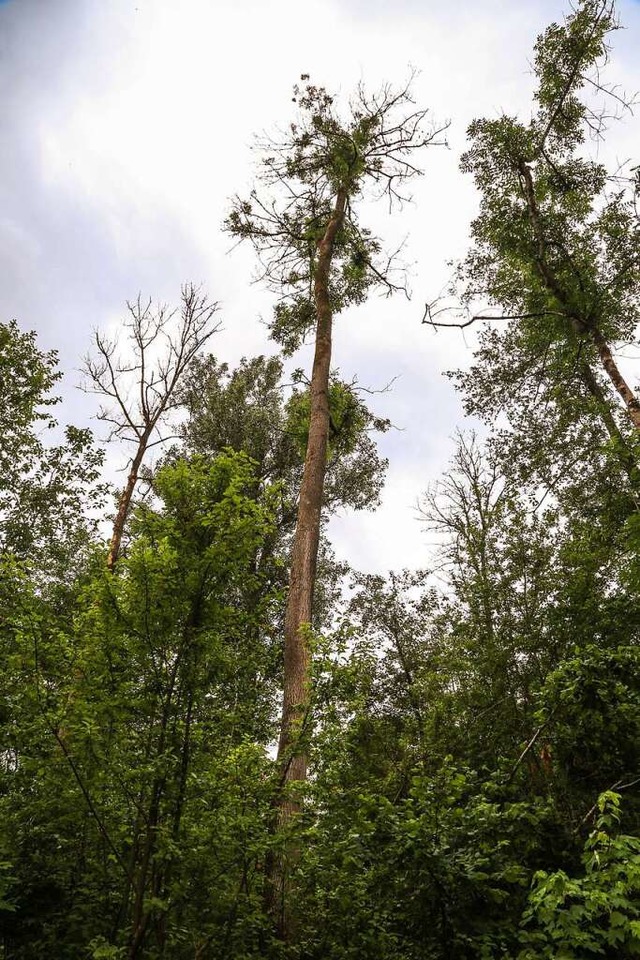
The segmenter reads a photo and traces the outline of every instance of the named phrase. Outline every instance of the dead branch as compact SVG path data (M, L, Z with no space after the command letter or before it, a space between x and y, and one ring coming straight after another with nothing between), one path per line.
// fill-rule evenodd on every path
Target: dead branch
M179 310L169 310L164 304L154 307L151 300L143 302L140 296L134 301L127 303L128 316L124 323L125 343L123 353L119 352L120 343L117 335L111 340L96 330L94 337L95 355L85 357L83 390L105 398L108 402L100 408L96 418L110 425L109 438L133 442L136 449L129 462L129 476L119 499L107 561L108 568L112 570L117 559L134 490L146 451L167 439L159 430L167 414L178 405L176 388L195 356L221 324L212 322L219 306L192 284L185 284L181 291L181 304Z

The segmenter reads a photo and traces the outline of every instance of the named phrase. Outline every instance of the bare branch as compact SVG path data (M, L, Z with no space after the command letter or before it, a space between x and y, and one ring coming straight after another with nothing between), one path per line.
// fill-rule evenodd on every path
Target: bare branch
M443 328L454 329L465 329L479 321L514 320L538 318L548 316L564 316L560 311L529 311L520 313L498 314L490 314L480 313L467 316L465 320L456 322L435 321L435 317L443 313L460 312L458 306L444 306L435 310L438 300L425 303L425 308L421 322L437 329Z
M99 410L98 419L111 425L110 436L134 443L136 448L129 462L130 469L126 485L121 495L115 520L108 560L109 569L113 569L119 550L130 504L146 451L167 439L157 432L166 413L178 405L176 389L182 376L197 353L221 325L212 321L219 307L192 284L185 284L181 291L181 304L179 310L169 310L166 305L159 305L154 309L151 300L143 302L140 296L134 301L127 303L128 316L124 323L126 360L118 355L118 339L108 340L98 332L93 335L98 357L87 356L84 363L85 382L82 389L106 397L109 403Z
M337 238L334 260L336 274L352 252L358 257L367 249L368 285L385 287L387 293L401 292L408 296L407 282L390 277L399 250L385 258L372 255L381 248L377 240L360 230L351 203L367 189L374 199L387 198L391 207L411 199L405 188L409 180L423 173L413 158L428 145L443 145L447 125L430 124L427 109L416 109L411 92L415 70L399 90L387 85L370 95L359 85L346 118L341 118L327 92L311 85L295 89L295 99L302 111L287 133L280 132L276 138L262 137L256 144L262 167L260 179L270 190L265 196L254 188L246 201L236 196L224 228L237 238L249 240L258 255L261 268L259 278L281 295L283 285L293 299L305 286L308 290L316 266L318 245L339 188L345 192L347 212ZM351 294L344 273L336 286L336 304L343 305Z

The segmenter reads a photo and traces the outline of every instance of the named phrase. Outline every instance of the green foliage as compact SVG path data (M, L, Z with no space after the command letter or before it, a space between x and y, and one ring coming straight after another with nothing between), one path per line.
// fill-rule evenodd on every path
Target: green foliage
M541 722L548 718L550 722L548 736L554 758L569 784L579 784L582 791L589 782L600 788L606 784L617 786L629 775L640 767L640 690L639 671L640 653L636 644L630 646L614 645L607 649L594 644L573 651L546 679L541 698L544 707L540 717Z
M272 527L276 489L267 489L256 499L253 469L246 455L227 453L212 461L179 461L160 470L154 484L164 508L140 507L132 526L132 543L115 576L100 571L87 585L74 609L56 621L16 568L7 572L14 579L2 639L8 671L4 679L2 720L9 751L5 756L0 804L3 814L2 851L13 867L9 899L16 907L3 933L15 958L55 948L59 957L76 956L91 943L105 957L138 939L149 957L167 948L184 957L197 945L227 940L250 943L259 935L255 882L240 881L255 874L255 860L264 858L269 791L265 748L272 731L273 644L270 609L280 602L279 594L255 567L256 552Z
M606 792L598 798L598 816L594 830L586 840L582 860L584 875L574 879L561 870L551 874L541 870L535 874L527 906L523 914L521 941L523 948L518 954L518 960L585 960L596 957L615 958L631 958L640 955L640 838L621 834L618 829L620 796L613 792Z
M321 243L338 201L343 209L332 245L331 262L321 284L327 285L332 313L339 313L351 305L362 304L371 289L379 286L386 294L405 289L403 281L394 279L394 257L384 257L381 243L360 221L358 208L366 192L386 196L391 203L403 200L402 185L419 173L412 154L437 140L438 131L425 129L426 110L416 110L408 85L396 91L387 85L370 97L361 86L343 116L334 98L303 75L301 85L293 88L298 114L285 137L259 144L261 154L260 177L265 190L253 189L248 199L236 198L223 227L235 237L252 243L261 260L261 277L278 295L270 333L288 356L296 351L317 323L316 283Z
M282 361L275 357L244 359L234 371L210 357L196 362L185 380L180 399L187 409L188 418L182 429L187 451L198 451L201 455L214 456L226 447L247 453L254 461L259 482L279 481L281 494L278 523L279 535L289 533L295 520L297 499L308 435L309 393L296 387L286 400ZM353 385L346 384L334 376L330 386L331 425L324 505L327 514L343 506L365 509L374 507L378 503L387 464L378 454L372 432L386 432L389 422L371 413ZM293 378L295 386L303 379L302 371L295 371Z
M453 461L423 502L423 517L440 545L431 569L388 574L350 573L324 543L315 598L311 698L302 733L313 774L301 792L301 813L280 830L273 815L282 785L273 758L282 676L282 634L288 555L309 428L309 395L299 371L285 393L281 358L256 357L232 369L209 356L195 361L181 387L182 442L167 455L133 514L127 551L110 574L92 533L91 511L100 505L99 458L88 432L69 427L63 442L53 445L56 362L13 324L0 325L0 955L3 960L162 960L597 960L640 956L640 745L638 447L597 364L592 323L615 343L632 343L638 308L637 227L627 193L607 193L604 168L588 157L588 130L599 119L585 94L615 22L609 5L581 0L564 25L553 24L536 45L536 113L529 125L509 117L474 123L466 167L475 175L483 202L463 275L470 304L477 296L515 316L504 328L485 330L473 369L459 377L469 409L491 420L505 412L484 445L460 435ZM309 84L295 92L301 114L284 149L266 155L267 185L296 188L284 213L254 197L234 207L228 227L257 244L280 294L273 335L293 351L314 321L312 273L337 190L359 201L402 162L381 138L392 92L359 101L344 121L326 91ZM355 387L334 377L329 385L330 436L325 519L340 505L369 506L377 500L384 466L368 433L388 426L368 410ZM339 233L329 281L333 309L360 302L376 278L377 241L358 225L351 208ZM293 851L289 895L296 937L286 944L276 938L264 899L269 862ZM527 194L529 170L544 236L544 264ZM272 242L273 212L283 232Z
M281 347L285 357L292 356L305 340L307 336L314 328L316 320L315 307L310 295L306 292L293 294L286 302L280 302L275 305L273 318L270 329L272 337ZM298 282L298 277L294 274L289 278L291 283Z
M3 438L2 459L3 474L9 469L11 452L26 447L34 440L31 429L34 422L39 421L45 426L52 426L51 416L45 408L55 405L59 400L51 396L51 391L63 375L56 370L57 356L54 350L44 355L37 349L35 333L21 333L15 320L0 326L0 391L3 398L1 425Z
M614 472L625 482L636 469L629 428L607 358L607 350L635 343L640 285L640 265L634 179L623 171L615 172L615 183L588 144L604 135L611 89L602 85L600 71L606 59L607 37L616 26L613 4L581 0L563 24L552 24L536 43L535 74L538 82L534 115L528 124L510 116L475 121L470 127L471 147L462 160L462 170L472 173L481 195L480 213L471 228L474 245L458 273L464 305L475 314L497 316L499 324L487 324L480 334L475 364L457 377L464 390L467 410L494 424L499 413L505 414L513 433L497 432L506 464L561 491L575 479L585 490L584 468L595 477ZM576 463L586 465L576 478Z
M0 324L0 502L0 551L29 562L33 575L39 577L43 586L67 579L70 569L77 570L89 549L95 525L91 517L91 512L103 507L105 488L99 483L103 454L95 448L90 431L67 426L62 443L47 443L44 438L55 435L57 423L50 409L60 401L52 392L62 376L56 368L57 358L55 351L44 353L38 349L35 334L21 332L13 320L9 325Z
M394 758L392 737L382 740L375 735L375 712L369 716L365 701L350 698L349 719L337 725L335 715L322 739L321 773L314 787L312 823L301 837L303 852L298 872L300 921L304 927L301 951L307 957L442 958L503 957L516 947L518 923L539 845L549 841L553 810L545 800L518 801L508 788L455 764L451 757L436 765L410 751L406 742L397 750L401 759ZM385 764L374 773L372 753Z
M238 366L231 371L227 363L219 363L214 356L196 357L186 373L179 390L179 403L187 410L187 419L180 430L188 452L215 457L226 448L245 453L253 462L256 475L260 481L282 481L292 466L293 453L289 441L282 429L282 389L283 365L280 358L261 356L249 359L243 358Z
M327 454L328 462L347 457L355 453L362 442L363 435L369 428L381 431L388 429L390 423L373 416L358 396L354 387L338 380L334 376L329 386L329 404L330 430ZM300 458L303 459L306 452L309 432L310 392L295 392L287 403L286 414L286 429L293 440Z

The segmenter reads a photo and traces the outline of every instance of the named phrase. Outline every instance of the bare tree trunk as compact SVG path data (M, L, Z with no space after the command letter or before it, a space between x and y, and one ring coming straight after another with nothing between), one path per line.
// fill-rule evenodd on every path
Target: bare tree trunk
M306 757L302 751L295 751L299 724L302 720L307 699L307 686L310 661L308 647L301 627L310 623L319 543L320 524L330 420L329 413L329 382L332 346L332 312L328 288L329 272L335 239L344 215L346 196L342 192L337 198L334 210L318 248L318 259L314 282L314 294L317 320L314 358L310 388L310 424L292 553L289 589L285 621L284 693L278 760L284 766L284 781L304 780L306 776Z
M145 432L140 439L138 448L132 462L126 485L120 496L107 558L107 568L112 573L119 555L124 529L135 487L139 476L139 472L148 444L150 433Z
M329 289L329 275L336 237L344 217L347 199L346 190L338 191L333 211L318 247L318 255L314 279L314 295L316 315L315 349L310 388L310 424L292 552L285 625L283 700L277 762L281 772L281 789L276 799L275 827L284 826L299 811L299 799L288 790L292 783L306 781L307 758L304 746L300 742L309 702L310 652L304 628L311 623L313 598L316 575L329 429L329 384L332 347L332 311ZM267 903L274 918L279 935L285 940L290 939L291 923L289 906L286 901L286 865L283 859L273 857L267 868Z
M635 428L640 430L640 402L622 375L611 353L609 346L600 331L595 327L590 330L592 338L598 352L602 365L614 387L625 403L630 418Z

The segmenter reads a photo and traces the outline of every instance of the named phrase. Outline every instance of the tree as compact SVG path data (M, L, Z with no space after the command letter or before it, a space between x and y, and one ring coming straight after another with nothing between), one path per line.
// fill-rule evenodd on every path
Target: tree
M533 554L535 528L544 533L546 561L537 571L525 566L529 586L537 585L532 629L523 631L516 620L513 640L524 645L514 666L526 675L535 698L564 660L583 664L582 674L571 681L577 708L561 735L562 696L559 692L539 721L527 708L532 737L543 723L554 760L555 789L575 799L588 788L607 789L606 763L592 763L591 751L602 757L604 742L620 738L605 715L611 696L595 667L594 649L604 660L637 643L637 615L625 572L637 545L627 536L638 507L638 405L623 368L616 359L618 349L636 343L640 286L639 224L635 208L636 184L628 169L610 175L589 149L589 138L601 139L606 131L608 103L626 109L614 88L604 86L600 71L608 55L607 38L617 26L613 4L582 0L563 24L552 24L536 43L537 108L530 124L511 117L476 121L469 130L473 141L462 168L474 175L481 194L481 211L472 228L475 243L459 273L469 317L462 324L486 320L472 368L457 375L467 409L491 423L490 451L512 491L524 487ZM579 750L575 745L591 699L597 717ZM493 608L506 594L495 582L488 592ZM514 580L507 611L524 595ZM631 716L636 713L621 683L617 691ZM510 530L499 552L518 542L517 531ZM524 669L530 661L527 651L542 665L536 674ZM600 725L606 730L598 748L596 731ZM544 531L545 507L553 524ZM566 736L576 760L569 763ZM581 702L577 695L583 684L588 693Z
M56 423L47 409L59 403L59 399L52 395L52 390L63 374L56 370L57 356L54 350L45 354L37 349L35 333L21 333L16 322L0 325L0 392L3 400L0 410L0 425L3 441L0 451L0 474L4 485L8 488L25 461L34 459L39 450L34 430L35 425L39 423L49 428Z
M29 566L31 576L44 585L71 583L90 545L95 526L95 510L102 505L104 487L99 483L103 454L95 449L90 431L67 425L62 443L47 442L47 436L54 439L59 425L51 410L61 401L53 392L62 375L57 369L56 351L44 352L38 348L35 333L23 333L14 320L10 324L0 324L0 528L0 555L11 556Z
M277 483L280 490L278 521L270 541L263 543L256 561L264 567L275 564L273 572L285 586L288 578L291 538L295 527L301 478L309 431L309 390L302 371L294 371L289 383L285 382L281 357L243 358L235 370L217 362L213 355L196 359L179 392L179 400L188 415L178 429L184 445L175 448L188 456L215 457L227 448L246 453L254 462L259 491L267 483ZM338 508L371 509L377 505L388 462L380 457L372 433L388 430L389 422L373 415L364 402L356 383L346 384L332 374L329 393L330 427L322 516L323 524ZM330 604L326 603L324 586L314 591L313 621L316 628L331 618ZM330 559L330 547L323 532L319 550L319 572L333 579L339 575L338 565Z
M637 832L638 706L638 602L635 551L636 523L627 532L615 509L598 517L562 515L557 507L538 508L535 489L510 486L493 457L466 440L430 500L431 522L446 539L436 569L447 590L435 590L426 575L358 578L342 627L322 664L316 663L313 805L299 866L304 956L341 958L357 956L469 960L518 954L520 918L535 928L525 943L547 945L551 957L559 930L563 945L587 943L586 927L597 944L631 941L635 887L621 885L637 840L619 845L613 871L583 885L569 880L579 864L583 833L601 790L628 788L627 834ZM609 925L612 910L625 914ZM566 893L571 897L557 914Z
M301 113L283 140L263 143L262 182L268 190L263 194L254 189L248 200L236 199L225 228L241 240L250 240L261 258L264 279L279 295L271 333L291 353L314 328L314 357L309 389L309 427L292 552L285 626L284 692L278 758L283 786L306 779L307 759L300 738L307 710L310 656L306 627L311 622L330 427L329 393L333 316L352 304L361 303L370 289L379 285L387 293L404 288L401 281L394 283L393 258L382 258L380 244L359 221L357 210L367 188L372 188L392 203L401 201L403 184L419 172L412 159L418 150L437 141L439 130L425 128L426 110L415 109L408 86L396 93L388 86L371 98L360 88L347 118L342 120L327 90L307 83L294 92ZM278 803L279 815L284 822L298 809L298 801L285 789Z
M468 324L480 318L489 322L481 334L476 366L461 376L469 410L494 419L501 408L523 438L531 426L536 431L542 410L546 415L546 433L557 451L562 442L579 456L576 440L614 451L620 468L633 475L638 461L633 449L640 426L640 403L615 353L635 343L640 287L640 225L636 212L637 182L632 170L609 172L589 150L589 142L602 140L613 113L628 108L614 87L605 86L600 73L608 54L607 38L617 27L614 6L609 0L580 0L564 24L553 23L536 42L534 69L537 81L535 113L528 124L510 116L475 121L468 130L472 145L463 158L462 170L473 175L481 196L481 210L471 229L475 244L459 272Z
M255 956L261 924L260 869L268 839L265 827L270 793L266 747L272 735L273 696L268 678L271 645L269 607L278 601L279 589L261 585L253 563L257 546L272 530L277 490L267 489L256 499L253 469L246 455L226 453L213 460L179 460L160 469L155 478L156 506L142 505L132 513L130 548L112 573L96 562L71 608L57 616L19 570L0 580L0 654L6 667L0 680L0 862L10 875L5 899L0 888L0 941L13 959L24 960L52 951L65 960L75 957L211 957L230 948L232 956Z
M190 283L182 288L178 329L174 332L170 327L176 313L161 305L154 310L150 301L144 305L140 298L128 304L129 318L125 323L131 356L117 356L118 338L110 340L96 331L94 337L97 356L85 358L86 390L106 398L108 406L101 408L97 418L110 425L110 436L133 443L135 450L132 456L126 484L120 495L107 560L107 568L112 571L118 558L132 498L146 452L151 447L166 440L158 432L165 416L177 406L176 390L184 374L198 352L220 326L211 324L218 307Z
M574 879L562 870L552 873L538 871L534 877L527 907L523 915L521 942L523 949L517 954L517 960L550 960L559 956L572 960L600 957L623 960L637 956L640 951L640 925L638 903L640 891L640 841L637 836L626 835L620 831L620 796L611 790L600 795L594 807L598 814L594 829L585 842L582 860L584 875Z
M310 379L297 370L284 385L281 357L244 359L236 369L194 352L213 324L203 327L178 378L179 343L150 307L138 306L131 362L104 338L93 384L116 405L103 417L141 453L163 438L164 413L180 404L187 414L160 467L147 475L153 497L130 499L124 513L128 549L115 545L108 570L84 517L98 467L88 433L72 430L57 448L45 443L57 377L55 361L14 325L0 326L0 467L0 903L0 957L111 960L293 960L493 960L498 957L632 957L639 951L640 543L636 426L602 347L632 341L623 313L637 274L614 259L634 255L635 212L601 221L615 194L590 192L586 142L570 144L575 116L596 127L604 117L572 97L588 53L602 52L608 7L582 1L564 26L552 26L538 45L542 94L533 128L504 119L480 128L473 152L484 199L474 248L463 270L469 298L487 298L501 317L482 337L474 369L460 377L470 409L490 419L503 412L485 444L460 436L453 462L425 500L425 513L442 546L429 571L351 575L331 557L322 525L336 507L374 505L384 472L370 432L384 425L367 410L356 382L345 383L330 366L333 319L376 287L397 287L377 241L358 225L368 187L393 199L411 173L424 117L403 93L358 98L344 121L325 92L310 86L297 93L302 119L267 155L265 193L236 203L228 228L255 244L278 299L271 333L290 351L315 330L315 362ZM285 710L277 710L284 652ZM279 727L280 754L269 756Z
M282 487L282 506L281 529L289 532L295 523L297 504L309 430L310 398L308 384L301 370L294 371L290 383L285 383L283 361L277 357L243 358L235 370L210 356L196 359L177 396L188 417L178 429L187 453L213 457L227 447L246 453L256 463L256 475L261 483L278 481ZM330 424L323 508L325 517L339 508L372 509L377 505L387 463L380 456L370 434L388 430L390 422L372 414L364 403L357 384L346 384L332 374L329 394Z

